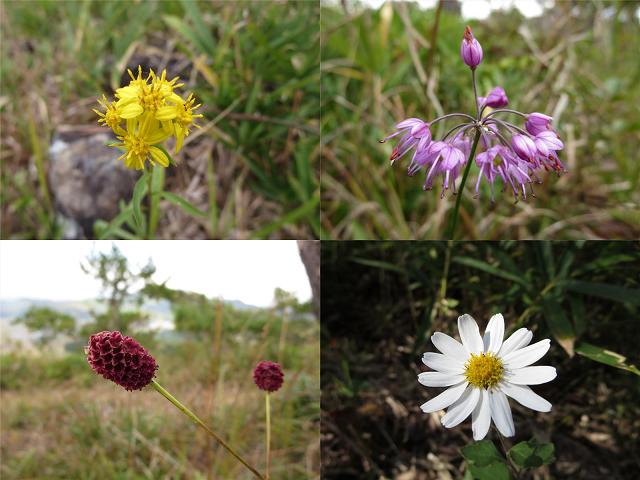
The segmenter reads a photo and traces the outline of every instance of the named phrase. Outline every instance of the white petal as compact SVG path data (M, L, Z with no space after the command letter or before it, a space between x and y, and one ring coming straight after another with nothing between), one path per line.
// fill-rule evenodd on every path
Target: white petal
M483 339L484 351L485 353L490 352L496 354L498 353L502 345L504 334L504 319L501 313L492 316L486 328Z
M509 404L506 395L499 390L494 389L489 394L491 409L491 415L497 428L502 435L506 437L510 437L515 435L515 429Z
M483 352L483 343L482 338L480 335L478 326L475 320L469 314L464 314L458 318L458 328L462 342L470 354L471 352L477 355Z
M432 352L428 352L423 354L422 360L425 365L435 370L448 373L464 373L464 363L454 357L452 357Z
M502 357L503 362L506 367L510 369L515 369L524 367L532 364L544 356L550 348L550 342L549 338L528 346L514 351Z
M509 353L517 349L527 346L530 342L533 336L532 332L525 328L520 328L515 332L506 340L504 342L500 350L499 355L501 357L503 357Z
M448 428L454 427L462 422L471 414L478 402L480 395L480 388L469 387L459 399L449 408L447 412L441 420L442 425Z
M432 335L431 340L435 347L441 352L446 355L454 357L463 362L467 361L469 356L468 352L462 344L450 336L440 332L437 332Z
M556 378L556 368L549 366L532 366L521 368L508 372L505 376L505 378L508 382L520 385L534 385L548 382Z
M464 375L460 374L453 374L438 372L423 372L418 375L418 381L423 385L433 387L442 387L454 385L459 383L465 380Z
M491 422L491 410L488 390L482 388L480 398L472 414L472 423L473 437L475 441L482 440L488 432Z
M524 406L536 411L543 412L549 412L552 407L551 403L531 390L528 386L512 384L508 382L502 382L500 388L503 392Z
M451 387L446 390L422 405L421 406L422 412L429 413L444 409L460 398L468 384L466 381L458 385Z

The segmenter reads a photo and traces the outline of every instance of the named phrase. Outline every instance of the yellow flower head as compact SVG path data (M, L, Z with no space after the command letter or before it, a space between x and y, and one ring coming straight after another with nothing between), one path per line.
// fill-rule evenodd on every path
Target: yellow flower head
M186 101L173 90L184 85L177 76L168 82L165 69L159 77L152 69L145 79L140 65L136 76L128 69L131 80L128 85L117 89L115 93L116 101L110 103L104 95L98 101L105 112L93 110L101 117L98 122L111 128L121 142L112 145L125 150L119 159L123 159L127 168L144 169L147 159L152 165L159 164L164 167L169 166L170 160L164 152L156 146L171 136L176 138L176 153L181 149L185 135L189 135L189 128L196 118L202 117L202 114L193 114L193 110L201 106L193 106L195 99L191 93Z

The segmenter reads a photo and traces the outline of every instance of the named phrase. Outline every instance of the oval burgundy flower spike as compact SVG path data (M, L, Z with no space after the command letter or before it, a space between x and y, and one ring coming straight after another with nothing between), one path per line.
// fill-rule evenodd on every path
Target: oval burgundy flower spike
M140 390L150 383L153 378L158 367L154 358L135 340L116 331L104 331L90 336L87 360L93 370L97 373L130 391L135 390Z
M261 361L256 366L253 373L253 378L255 383L259 388L268 392L273 392L278 390L282 386L284 374L282 371L281 367L278 363L267 361Z

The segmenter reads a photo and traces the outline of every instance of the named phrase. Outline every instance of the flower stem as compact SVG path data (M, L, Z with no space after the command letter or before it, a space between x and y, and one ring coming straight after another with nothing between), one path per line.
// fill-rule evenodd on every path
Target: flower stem
M224 441L214 432L204 424L204 422L174 397L163 387L155 380L151 380L151 384L154 388L177 408L194 422L202 428L218 442L223 447L230 453L248 469L260 480L265 480L265 477L249 464Z
M508 463L508 465L513 475L513 476L516 480L520 478L518 469L516 467L513 462L510 458L508 454L508 449L507 449L502 436L497 430L497 435L505 457Z
M270 441L271 433L270 410L270 396L268 391L265 396L266 422L266 468L265 479L269 480L270 476Z
M480 129L477 129L476 133L464 172L460 186L458 190L458 194L456 197L456 202L450 218L448 231L446 238L453 240L457 223L458 213L464 188L475 153L480 137Z
M146 238L150 239L152 234L153 198L152 186L153 184L152 180L153 174L153 165L150 165L150 170L144 173L147 175L148 197L148 212L147 233Z
M480 121L480 111L478 101L478 99L476 81L475 72L475 68L471 68L472 76L472 80L474 92L474 102L476 106L477 118L476 116L477 121Z
M463 117L471 121L472 121L476 120L471 116L466 114L460 113L454 113L450 114L447 114L442 116L435 119L430 122L429 123L430 126L434 125L434 124L447 118L456 117Z

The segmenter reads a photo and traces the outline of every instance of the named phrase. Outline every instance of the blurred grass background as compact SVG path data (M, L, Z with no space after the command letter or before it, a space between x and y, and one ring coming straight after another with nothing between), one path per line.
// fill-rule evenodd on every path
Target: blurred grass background
M509 446L532 437L555 443L556 463L520 478L598 479L602 478L635 479L640 466L637 452L640 445L640 404L638 311L640 307L640 246L632 242L461 242L433 242L322 242L322 369L322 478L341 480L391 478L399 480L469 478L459 448L472 441L470 419L454 429L446 429L439 424L442 413L424 414L419 406L443 390L420 386L416 376L427 369L421 363L422 352L435 351L429 337L438 330L458 338L456 318L465 312L474 316L482 332L492 314L503 313L505 320L505 336L523 326L533 331L535 341L552 338L550 351L538 364L556 366L558 377L550 383L532 387L554 405L551 413L537 413L511 401L517 436L506 440Z
M2 420L1 475L3 479L183 479L245 479L256 478L152 388L131 393L95 374L90 368L82 352L84 338L69 343L66 352L53 354L50 348L9 351L5 342L0 360L0 412ZM252 369L259 360L270 359L281 363L286 374L283 388L271 396L272 446L271 476L275 479L300 479L319 478L319 326L316 321L296 312L285 315L278 309L240 310L185 291L171 301L176 323L175 334L132 333L158 360L157 380L260 470L264 472L264 394L253 384Z
M640 41L637 1L557 1L539 17L526 19L516 10L491 12L487 20L466 22L455 10L455 2L447 2L438 15L436 9L419 9L415 3L385 2L380 9L369 9L354 1L324 3L321 13L322 51L322 238L345 239L442 239L447 214L454 202L451 196L441 201L437 192L423 192L421 177L406 177L407 159L391 168L388 160L394 143L378 144L401 119L416 116L427 121L448 112L473 112L471 75L458 54L464 26L470 24L485 53L477 72L479 95L484 96L493 86L504 86L512 108L525 112L540 111L554 116L554 124L566 145L560 156L570 171L565 177L546 175L536 190L537 198L515 204L510 192L496 193L496 205L490 205L488 188L484 187L478 200L471 198L478 170L473 166L462 204L459 237L470 239L534 238L539 239L636 238L640 235L639 155L640 145L640 65L635 47ZM449 124L434 132L442 136Z
M2 238L59 238L63 232L55 214L51 188L47 183L49 143L57 130L96 125L96 115L91 111L101 93L111 94L126 77L126 67L168 68L168 78L179 74L186 83L183 92L192 91L203 105L202 130L194 130L177 158L180 166L168 169L166 189L183 196L208 214L205 219L194 219L164 205L158 238L311 238L319 236L318 136L319 130L319 7L316 2L298 1L52 1L32 1L3 1L0 6L1 44L0 95L2 232Z

